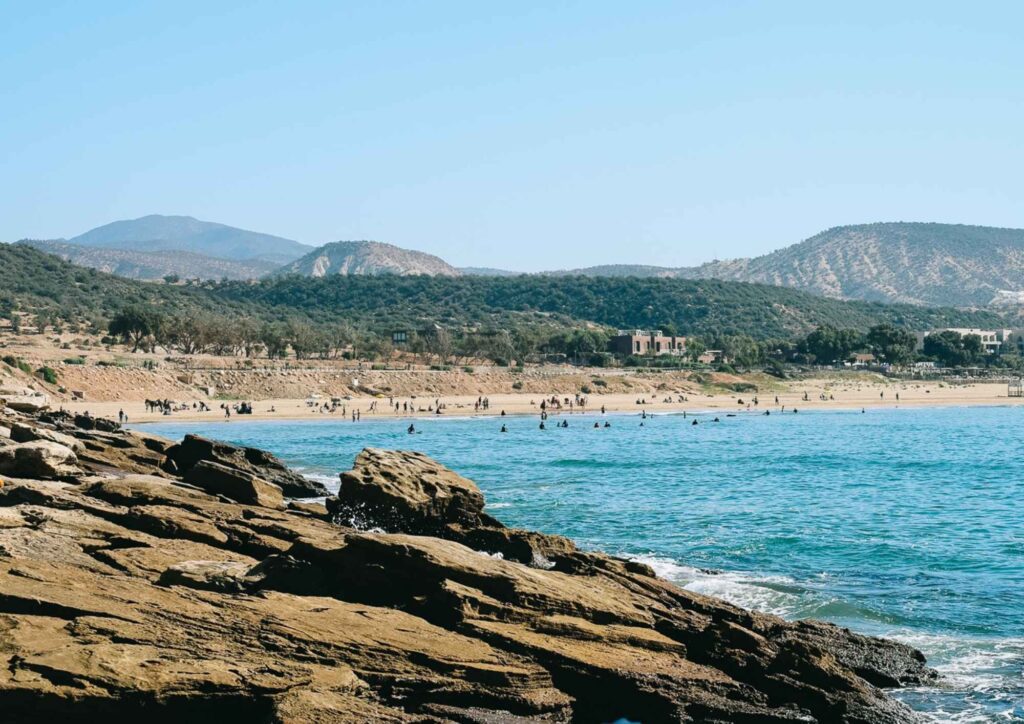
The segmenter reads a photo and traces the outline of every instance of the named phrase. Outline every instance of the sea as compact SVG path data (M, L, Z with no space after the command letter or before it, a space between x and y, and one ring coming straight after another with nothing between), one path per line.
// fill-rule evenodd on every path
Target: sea
M487 511L509 525L569 536L581 546L640 560L684 588L789 619L821 618L863 633L897 639L921 649L942 676L937 685L896 691L892 694L937 722L1024 722L1024 407L935 407L830 411L657 414L577 414L551 417L542 431L535 416L415 419L415 434L408 433L409 420L380 416L351 420L193 422L148 424L144 429L176 439L190 432L271 450L301 472L337 489L339 472L348 469L363 446L422 451L477 482L488 500Z

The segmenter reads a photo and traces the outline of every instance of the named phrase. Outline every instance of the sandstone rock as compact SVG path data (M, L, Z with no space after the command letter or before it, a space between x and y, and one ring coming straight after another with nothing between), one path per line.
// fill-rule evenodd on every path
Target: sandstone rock
M328 491L320 484L291 471L276 457L264 451L211 440L193 435L186 435L182 442L167 450L167 459L172 463L176 473L184 474L201 461L208 461L249 473L278 486L287 497L303 498L308 497L322 497L328 495Z
M355 476L367 489L376 478L387 493L371 500L394 500L417 524L436 527L443 537L357 531L302 512L236 503L163 473L115 476L119 457L144 445L85 440L103 473L72 483L10 477L0 489L0 691L4 722L81 721L474 722L504 724L632 719L647 722L813 722L845 724L908 724L920 719L876 687L925 683L934 676L918 651L894 642L872 639L821 622L788 622L676 588L641 565L579 550L564 538L507 529L481 512L474 485L423 457L396 467L417 470L420 482L402 477L388 461L405 461L403 454L375 452L358 460ZM220 462L205 460L189 467L196 482ZM518 560L541 550L552 567ZM228 474L237 481L240 468L227 466ZM427 490L447 493L432 501Z
M42 427L35 427L22 423L15 423L10 430L9 438L17 442L29 442L37 440L46 440L57 443L76 451L82 448L81 443L72 436Z
M458 524L471 527L479 524L484 506L484 497L473 482L445 468L423 454L412 452L397 452L366 448L357 456L353 470L341 474L339 494L327 500L328 511L341 522L356 527L379 527L389 532L436 533L447 524Z
M18 394L0 395L0 400L2 400L6 407L16 411L28 413L35 413L43 411L49 408L50 403L50 399L48 395L37 393L32 394Z
M283 495L281 489L247 472L209 461L204 460L189 468L183 479L187 482L211 493L223 495L237 502L279 509L283 504Z
M39 440L35 441L0 447L0 473L18 477L50 479L61 479L73 477L81 473L75 453L69 448L52 441Z

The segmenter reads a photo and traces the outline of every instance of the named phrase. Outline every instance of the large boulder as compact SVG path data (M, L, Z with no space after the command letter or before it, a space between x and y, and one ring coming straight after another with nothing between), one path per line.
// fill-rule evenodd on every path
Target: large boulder
M280 488L288 498L326 497L330 492L322 485L291 471L275 456L263 450L216 441L190 434L179 443L166 451L169 471L186 476L190 470L203 460L248 473Z
M47 479L66 479L73 478L81 474L76 455L72 449L58 443L46 440L38 440L30 442L0 446L0 473L15 477Z
M196 486L207 492L221 495L240 503L280 509L283 505L283 495L280 487L265 481L248 472L209 461L203 460L189 469L184 476L185 482Z
M340 475L340 487L338 495L327 500L328 511L341 523L358 528L380 528L388 532L435 534L450 525L474 527L481 523L485 498L475 484L421 453L366 448L356 458L353 469Z

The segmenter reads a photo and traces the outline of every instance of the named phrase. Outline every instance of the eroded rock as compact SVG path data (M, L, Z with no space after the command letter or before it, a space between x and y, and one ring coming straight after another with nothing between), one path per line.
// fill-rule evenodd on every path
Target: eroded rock
M328 496L328 491L320 484L291 471L274 455L258 449L228 444L194 435L186 435L182 442L166 450L167 459L171 462L174 473L183 475L200 462L207 461L248 473L279 487L287 497L300 498Z
M0 489L0 694L4 721L87 720L365 722L590 722L626 718L647 722L836 722L840 724L906 724L918 717L876 687L924 683L934 676L918 651L897 643L860 636L820 621L792 623L678 589L639 564L577 549L568 539L506 528L482 512L483 500L474 484L424 457L373 450L358 457L347 502L373 501L367 509L401 532L366 532L336 525L315 508L231 502L224 479L244 488L260 475L207 457L192 461L183 480L141 457L131 467L150 474L122 474L117 467L129 455L151 448L129 433L70 432L87 447L95 474L48 481L10 477Z

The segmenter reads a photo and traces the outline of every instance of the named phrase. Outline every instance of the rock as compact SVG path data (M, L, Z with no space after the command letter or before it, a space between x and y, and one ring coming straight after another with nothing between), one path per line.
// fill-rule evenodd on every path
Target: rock
M77 464L78 460L73 450L56 442L44 440L28 442L0 447L0 473L16 477L51 479L63 479L72 478L83 473Z
M353 475L368 500L393 500L409 517L397 522L437 528L439 536L356 531L304 512L239 503L197 488L219 476L247 484L258 474L205 458L189 466L189 483L151 466L159 475L125 475L116 469L126 451L146 449L139 440L103 432L88 464L104 472L72 483L5 476L0 496L0 691L4 721L234 721L559 723L626 719L648 722L908 724L921 719L877 687L927 683L934 677L920 653L899 643L870 638L822 622L789 622L674 587L641 565L579 550L567 539L505 528L482 512L475 485L424 457L375 451L359 456ZM12 448L53 443L38 441L0 447L0 457ZM374 481L388 493L371 497Z
M412 452L398 452L367 448L358 455L352 470L341 474L339 494L327 500L328 511L340 522L360 528L379 527L386 531L426 534L436 533L451 524L473 527L480 524L484 505L483 495L473 482L447 469L423 454Z
M237 502L273 508L281 508L283 504L283 495L280 488L261 479L250 473L213 462L203 460L190 468L183 477L185 481L207 492L223 495Z
M287 509L315 517L327 519L329 514L325 505L321 503L315 503L295 501L290 501L287 505Z
M178 585L204 590L231 592L242 592L246 586L245 578L252 566L242 561L221 561L182 561L167 568L159 578L158 583L165 586Z
M73 437L56 431L41 427L33 427L23 423L15 423L10 430L9 438L17 442L29 442L37 440L46 440L57 443L76 451L82 448L81 443Z
M279 487L287 497L301 498L326 496L330 493L320 484L291 471L276 457L264 451L211 440L195 435L186 435L182 442L166 450L167 459L177 474L185 474L194 466L204 460L249 473Z
M28 413L37 413L48 409L50 404L50 399L48 395L37 393L30 394L12 394L4 395L0 394L0 400L9 408L16 411Z

